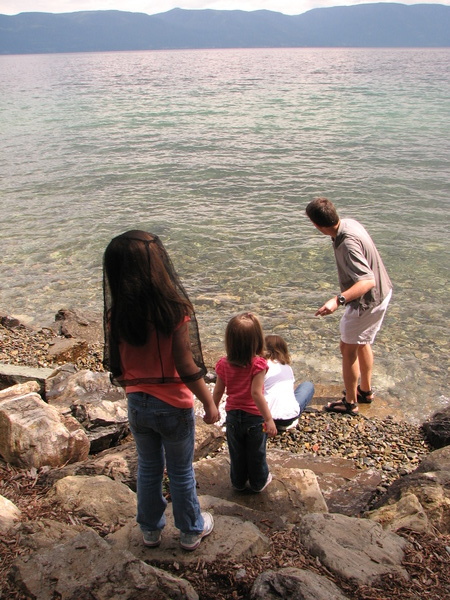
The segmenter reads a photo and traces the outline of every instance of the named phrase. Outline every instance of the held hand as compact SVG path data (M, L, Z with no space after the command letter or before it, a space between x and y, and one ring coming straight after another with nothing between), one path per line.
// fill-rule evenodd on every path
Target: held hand
M315 314L315 316L325 316L331 314L336 311L339 306L337 301L337 297L335 296L329 300L320 308L319 308Z
M273 419L264 422L263 427L264 431L266 432L269 437L275 437L277 434L277 429Z
M205 414L203 418L204 422L207 424L213 424L220 420L220 414L217 408L214 404L212 407L209 407L205 408Z

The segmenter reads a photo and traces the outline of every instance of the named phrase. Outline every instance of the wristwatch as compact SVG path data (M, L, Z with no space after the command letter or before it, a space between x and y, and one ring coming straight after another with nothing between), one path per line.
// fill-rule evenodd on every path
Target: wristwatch
M337 301L339 306L344 306L346 303L346 298L342 294L338 294L340 295L337 295Z

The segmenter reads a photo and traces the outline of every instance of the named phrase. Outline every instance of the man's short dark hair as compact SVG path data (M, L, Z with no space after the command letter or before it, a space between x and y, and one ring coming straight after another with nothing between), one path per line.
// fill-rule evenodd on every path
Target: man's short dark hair
M314 224L320 227L331 227L337 225L339 221L339 216L333 203L326 198L322 197L315 199L308 204L306 208L306 214Z

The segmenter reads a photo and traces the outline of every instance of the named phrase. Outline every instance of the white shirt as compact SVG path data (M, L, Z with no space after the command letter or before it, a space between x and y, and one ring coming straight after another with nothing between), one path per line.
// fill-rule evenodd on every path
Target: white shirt
M299 413L299 405L294 395L294 383L295 379L293 371L289 364L284 365L276 361L268 360L268 370L265 376L264 385L264 394L270 410L273 419L291 419L297 417Z

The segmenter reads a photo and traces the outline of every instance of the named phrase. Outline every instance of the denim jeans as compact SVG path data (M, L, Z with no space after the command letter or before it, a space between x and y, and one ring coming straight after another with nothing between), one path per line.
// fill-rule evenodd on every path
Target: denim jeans
M196 483L192 464L194 452L195 418L193 409L183 409L172 406L148 394L142 392L128 393L128 416L130 428L136 444L138 459L137 492L137 521L143 532L163 529L166 523L165 510L167 503L162 493L162 482L165 465L168 473L175 526L184 533L197 534L203 532L204 524L196 491Z
M259 415L254 415L241 410L229 410L226 416L226 432L231 464L230 476L233 487L243 489L248 479L251 488L256 491L260 490L266 483L269 471L266 459L266 448L267 436L263 429L264 419Z
M303 412L312 399L314 394L314 386L312 382L307 381L301 383L295 388L294 393L296 399L299 405L299 415Z
M297 416L293 418L289 419L279 419L275 420L275 424L278 426L286 427L292 424L300 415L311 401L313 397L314 393L314 386L312 382L307 381L303 382L296 387L294 391L294 395L299 405L299 412Z

